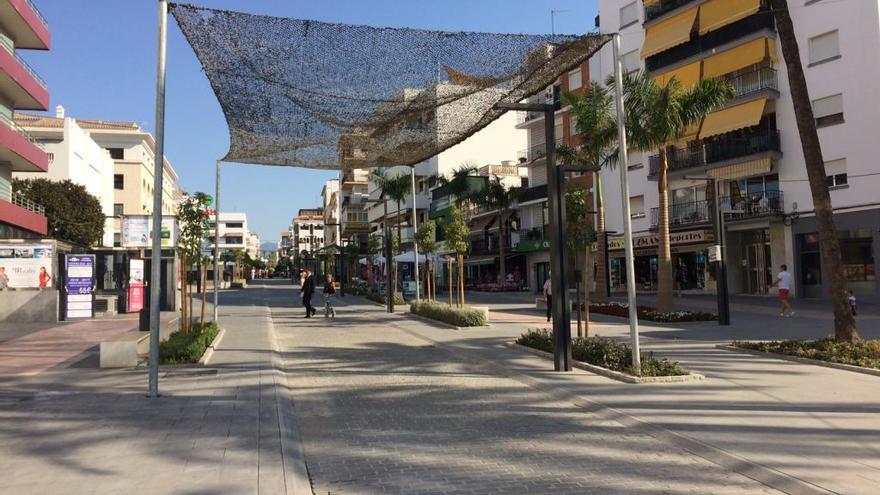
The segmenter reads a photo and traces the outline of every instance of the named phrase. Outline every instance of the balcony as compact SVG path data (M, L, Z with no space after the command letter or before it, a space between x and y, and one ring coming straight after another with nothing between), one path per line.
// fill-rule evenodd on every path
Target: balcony
M9 162L13 172L47 172L49 168L48 156L37 142L26 132L14 122L0 118L0 162Z
M691 170L703 167L709 167L715 164L760 154L780 151L780 139L778 130L773 130L747 135L732 135L683 147L672 148L667 158L669 173ZM651 155L649 159L649 179L656 179L659 172L659 155Z
M51 42L48 24L43 16L31 0L0 0L0 25L17 47L28 49L39 49L46 50L50 48Z
M725 213L725 222L753 219L784 214L784 199L783 192L778 190L764 190L721 197L721 208ZM684 228L713 222L715 206L713 201L704 200L700 201L674 204L669 207L669 225L670 229ZM651 208L651 230L657 230L659 223L659 208Z
M533 201L545 199L548 197L548 193L547 184L544 184L532 187L531 187L524 190L518 201L521 205L522 204Z
M366 233L370 232L370 226L369 222L365 221L343 221L341 227L343 236L348 236L349 234Z
M669 207L669 225L671 229L709 223L713 220L713 203L704 199L703 201L687 202L674 204ZM657 230L659 223L659 208L652 208L650 213L651 217L651 230Z
M521 150L518 154L519 161L522 162L524 158L527 163L545 157L547 150L546 143L540 143L535 145L534 145L525 150ZM563 137L557 137L556 142L557 146L564 143Z
M36 233L42 235L47 235L48 231L48 222L45 216L45 211L43 207L25 198L19 194L14 193L8 201L0 199L0 222L12 225L13 227Z
M755 14L710 32L702 36L692 38L689 42L679 45L647 58L645 62L645 69L650 72L654 72L683 60L696 56L703 52L709 52L714 49L750 34L767 30L775 33L775 25L773 17L766 8L759 11Z
M644 10L645 12L644 18L646 23L652 20L689 3L693 2L693 0L661 0L654 4L645 6Z
M737 98L748 96L764 91L773 91L778 93L778 79L776 70L768 67L764 67L750 72L730 76L725 78L733 87L736 93Z
M487 237L470 240L470 255L476 255L495 254L499 253L499 238L497 234L494 234ZM509 252L513 245L512 240L512 236L509 232L505 238L505 251Z
M0 48L0 93L10 99L10 106L15 109L36 110L47 110L49 103L49 96L46 84L26 62L15 53Z

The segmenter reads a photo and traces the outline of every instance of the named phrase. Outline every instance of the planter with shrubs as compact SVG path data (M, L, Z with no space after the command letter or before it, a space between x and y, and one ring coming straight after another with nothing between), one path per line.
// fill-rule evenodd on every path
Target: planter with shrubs
M666 312L661 312L652 307L641 305L637 307L639 319L648 321L665 323L680 322L688 322L713 321L717 320L717 315L706 312L678 311ZM590 304L590 313L602 314L627 318L629 317L629 311L628 304L624 303L610 302L612 303L596 303Z
M211 322L193 325L185 334L179 331L170 334L167 340L160 342L159 349L159 364L192 364L198 362L219 332L216 322Z
M598 336L580 337L572 339L572 356L576 367L614 379L631 383L650 383L663 382L696 381L705 379L702 375L695 374L682 367L678 362L663 358L656 358L652 352L641 353L641 375L636 375L632 367L632 352L629 344ZM553 348L552 333L547 329L530 329L518 338L513 345L535 350L547 357L552 357Z
M386 296L375 291L369 291L364 295L367 299L372 301L383 305L387 304L387 300ZM394 294L394 305L405 305L405 300L399 292Z
M485 310L466 307L461 308L436 302L423 300L415 302L410 306L410 312L413 314L442 322L458 327L471 327L484 326L488 323Z
M734 341L731 346L717 346L731 350L744 350L756 353L763 353L774 354L781 358L854 371L875 375L880 375L880 340L865 340L853 343L845 342L839 342L832 336L823 339L815 340L792 340L761 342Z

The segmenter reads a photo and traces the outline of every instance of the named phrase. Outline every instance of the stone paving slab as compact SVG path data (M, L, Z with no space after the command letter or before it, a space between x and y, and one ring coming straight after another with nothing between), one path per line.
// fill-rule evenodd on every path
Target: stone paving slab
M335 321L297 319L291 311L272 311L285 361L315 494L545 493L600 494L658 493L673 494L779 493L745 476L724 469L682 449L589 412L431 344L403 330L400 316L387 316L370 306L340 306ZM467 333L435 328L435 332Z

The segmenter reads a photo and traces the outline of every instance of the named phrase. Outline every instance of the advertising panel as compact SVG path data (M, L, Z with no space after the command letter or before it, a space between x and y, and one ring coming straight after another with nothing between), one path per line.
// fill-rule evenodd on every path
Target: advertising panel
M93 292L94 287L95 255L65 255L65 312L65 319L82 318L90 318L94 316Z
M144 215L137 216L124 216L122 223L122 246L133 248L152 248L152 217ZM162 217L161 232L160 231L162 248L174 247L176 239L175 222L175 218L171 216Z
M128 312L137 312L143 309L144 301L145 280L144 275L144 259L131 259L129 269Z
M53 267L53 246L49 244L32 244L30 245L6 245L0 246L0 289L9 288L51 288L54 282Z

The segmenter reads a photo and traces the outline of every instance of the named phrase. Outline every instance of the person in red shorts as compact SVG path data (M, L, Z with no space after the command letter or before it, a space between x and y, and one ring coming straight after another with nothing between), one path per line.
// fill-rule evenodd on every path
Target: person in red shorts
M789 303L788 298L791 286L791 275L787 270L787 265L783 264L780 268L780 271L777 275L776 280L773 285L778 287L778 296L781 303L781 308L780 317L789 317L794 316L795 313Z

